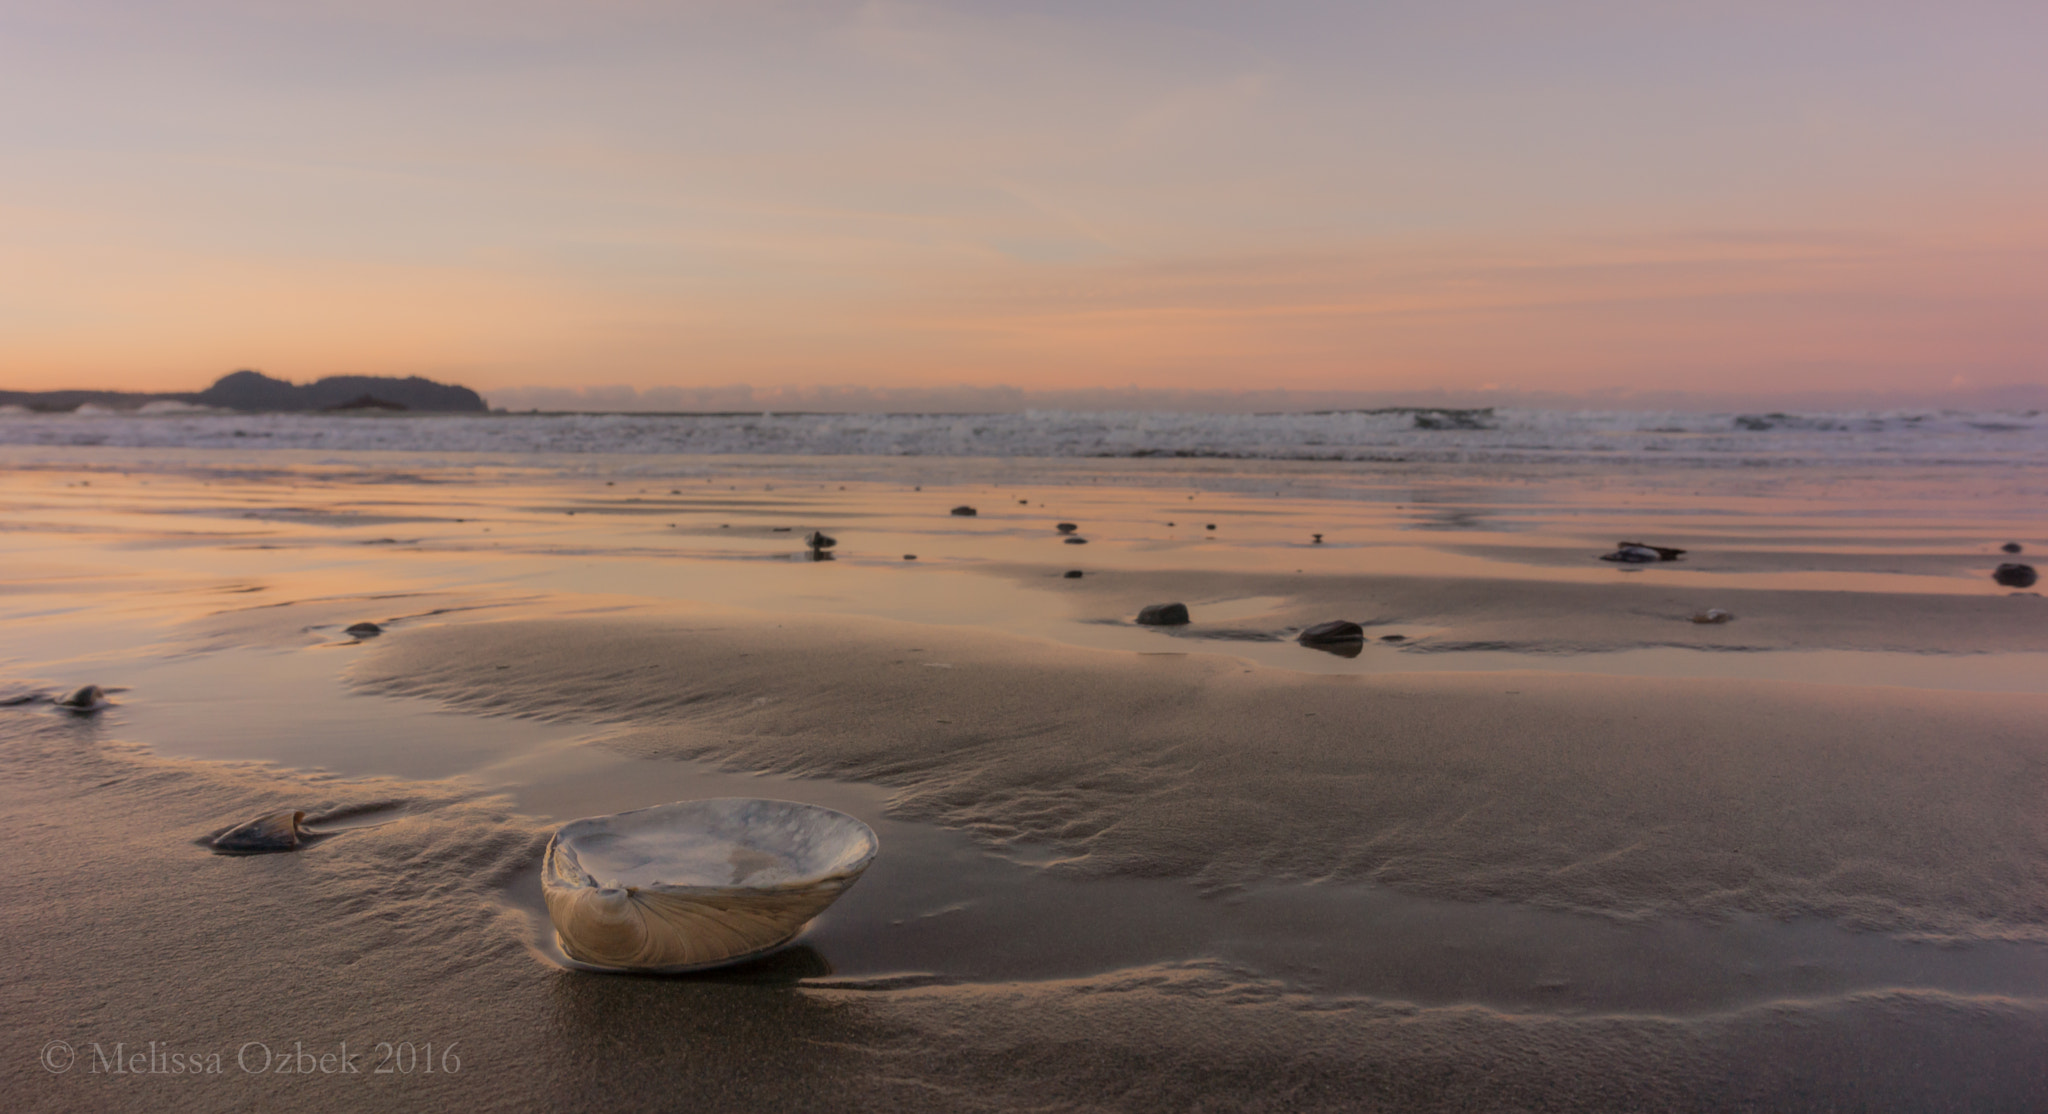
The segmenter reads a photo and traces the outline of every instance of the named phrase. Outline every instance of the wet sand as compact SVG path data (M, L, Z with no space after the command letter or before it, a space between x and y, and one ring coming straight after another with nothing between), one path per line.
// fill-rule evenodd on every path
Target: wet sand
M2048 744L2040 598L1989 584L1996 544L2043 526L1928 483L1838 516L1826 477L1750 490L1700 477L1499 479L1456 473L921 461L504 461L10 450L3 673L10 694L93 682L125 689L96 717L30 704L0 709L0 792L15 860L0 911L21 958L4 974L8 1088L34 1109L603 1105L628 1109L2036 1109L2048 1103ZM691 979L596 976L556 964L538 897L538 854L554 825L577 816L719 794L801 798L874 824L884 850L867 877L790 949L745 967ZM224 825L287 806L343 831L292 854L227 859L194 842ZM1363 621L1373 639L1355 658L1295 646L1292 629L1337 616ZM1648 533L1696 553L1631 573L1592 560L1607 544ZM1196 622L1171 632L1129 623L1138 605L1185 600ZM805 561L797 537L816 527L842 539L837 561ZM219 1056L221 1071L171 1072L169 1054ZM1654 496L1670 502L1648 528L1622 513ZM1724 627L1686 621L1706 605L1737 613ZM313 1053L311 1073L276 1070L286 1051ZM1055 520L1081 521L1085 547L1059 541ZM319 1069L346 1042L356 1073ZM387 633L354 640L342 628L367 618ZM142 1069L105 1071L117 1043Z

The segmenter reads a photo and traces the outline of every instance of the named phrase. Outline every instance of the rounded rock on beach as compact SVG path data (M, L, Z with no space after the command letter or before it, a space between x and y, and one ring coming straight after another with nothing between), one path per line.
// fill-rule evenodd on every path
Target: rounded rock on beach
M1185 604L1178 602L1152 604L1141 609L1135 620L1139 625L1154 625L1158 626L1183 625L1191 623L1191 616Z
M1306 645L1329 645L1347 643L1362 643L1365 639L1365 633L1361 624L1347 620L1330 620L1307 627L1297 635L1296 641Z
M2000 565L1993 571L1993 579L2002 586L2022 589L2034 586L2038 579L2036 570L2030 565L2019 563L2005 563Z
M99 711L109 705L104 689L97 685L85 685L54 701L56 706L75 713L90 713Z

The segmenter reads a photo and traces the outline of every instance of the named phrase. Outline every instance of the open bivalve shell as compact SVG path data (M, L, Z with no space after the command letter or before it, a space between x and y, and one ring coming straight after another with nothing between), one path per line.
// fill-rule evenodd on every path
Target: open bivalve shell
M684 972L743 961L786 944L858 879L880 848L874 832L858 819L830 809L788 801L746 798L720 798L684 802L574 821L558 829L546 851L542 871L543 893L562 953L576 964L605 970Z

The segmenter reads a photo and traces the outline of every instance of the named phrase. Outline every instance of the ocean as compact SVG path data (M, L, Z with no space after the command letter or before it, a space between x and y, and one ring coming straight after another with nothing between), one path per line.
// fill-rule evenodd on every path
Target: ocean
M159 411L127 414L88 408L66 415L0 411L0 444L145 448L368 450L534 454L570 453L1047 458L1153 458L1494 465L1677 466L1698 468L2035 467L2048 466L2048 413L1909 411L1818 413L1718 413L1399 408L1302 413L1032 412L987 414L649 413L558 413L451 415L230 414Z

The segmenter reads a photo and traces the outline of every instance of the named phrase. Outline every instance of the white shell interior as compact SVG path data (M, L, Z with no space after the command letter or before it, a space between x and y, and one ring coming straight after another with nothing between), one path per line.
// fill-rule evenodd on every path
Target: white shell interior
M727 798L681 803L577 821L560 829L556 841L569 847L583 869L601 886L779 886L840 872L874 853L876 838L864 823L836 811L790 802L742 798Z
M785 943L856 880L878 851L878 839L865 823L833 810L793 802L746 798L725 798L685 802L576 821L557 830L543 865L543 891L564 953L581 964L614 969L677 971L737 961Z

